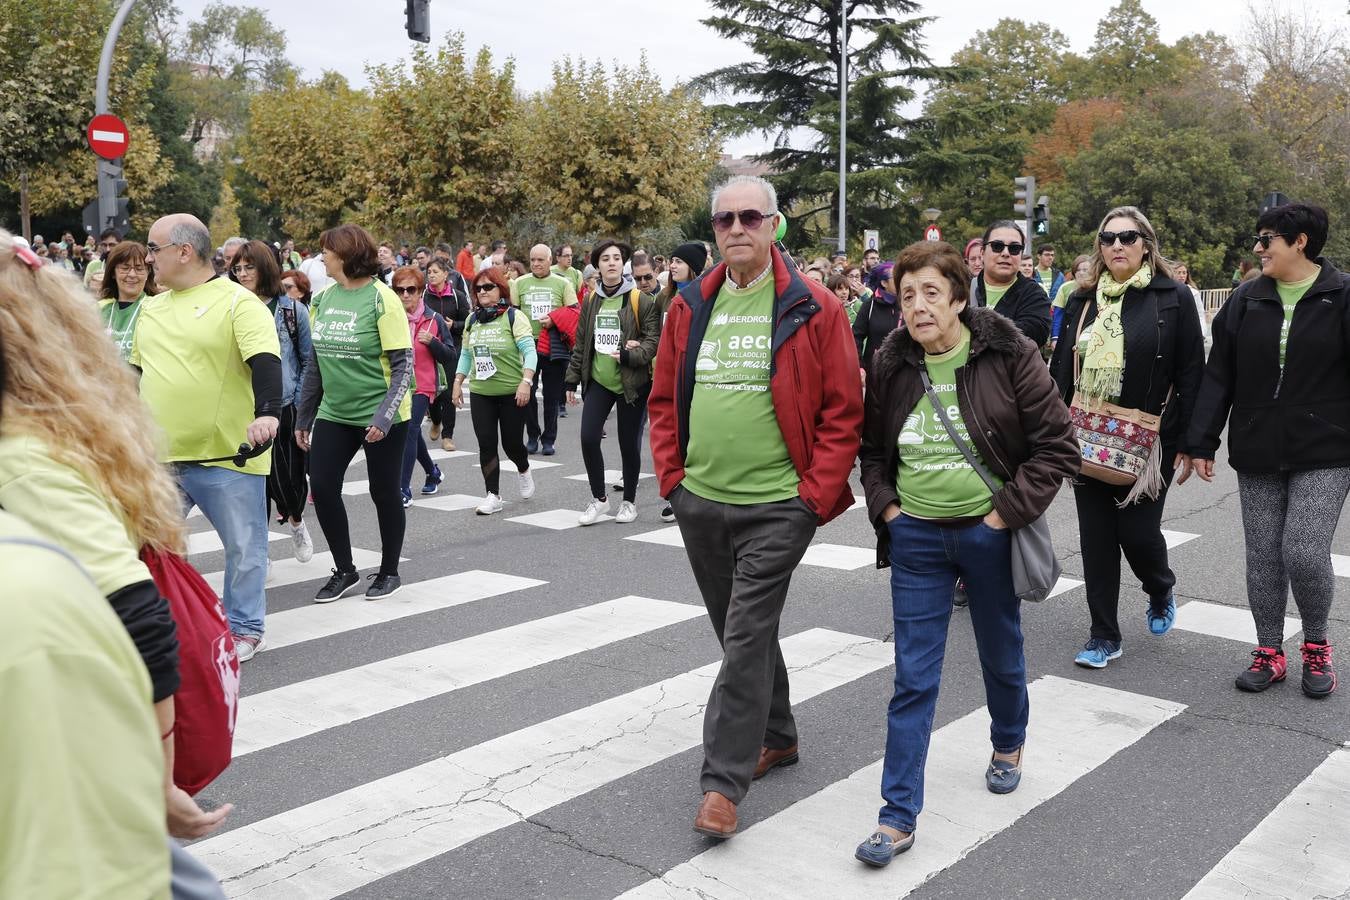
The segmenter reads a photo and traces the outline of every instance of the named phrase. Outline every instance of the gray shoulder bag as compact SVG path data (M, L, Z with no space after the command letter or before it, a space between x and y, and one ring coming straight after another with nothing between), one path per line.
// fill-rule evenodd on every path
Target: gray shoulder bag
M1043 514L1022 528L1011 530L1011 572L1015 595L1019 600L1037 602L1045 600L1061 575L1061 569L1055 556L1048 524ZM997 493L999 487L992 474L957 433L932 385L926 368L920 366L920 372L925 391L950 438L969 464L980 476L992 493Z

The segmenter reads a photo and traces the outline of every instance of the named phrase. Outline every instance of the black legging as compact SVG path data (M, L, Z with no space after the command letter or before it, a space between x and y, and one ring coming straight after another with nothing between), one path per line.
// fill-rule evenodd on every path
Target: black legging
M629 403L592 379L585 390L580 434L583 458L593 497L599 499L608 496L602 447L603 429L612 408L618 407L618 440L622 460L623 500L634 502L640 473L642 433L650 384L644 385L634 403Z
M456 408L451 401L451 390L447 388L439 393L434 399L428 410L427 416L433 424L442 426L443 437L453 438L456 418Z
M315 511L337 569L345 572L354 570L348 522L342 492L343 480L348 466L359 449L365 451L370 497L375 504L382 547L380 574L396 575L405 532L405 517L400 488L401 471L408 426L407 421L395 424L384 438L374 443L365 442L366 427L346 425L318 418L311 435L310 474Z
M500 396L473 394L470 406L471 417L479 449L481 467L487 492L500 496L500 466L498 454L498 431L500 431L501 445L507 457L513 461L521 473L529 470L529 459L523 441L526 409L518 406L513 393Z

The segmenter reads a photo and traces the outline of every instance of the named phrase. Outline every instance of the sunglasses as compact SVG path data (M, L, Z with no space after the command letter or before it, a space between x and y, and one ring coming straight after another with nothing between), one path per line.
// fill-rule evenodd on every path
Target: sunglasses
M734 211L726 211L713 214L711 218L711 224L716 231L723 232L728 231L738 218L742 226L748 230L756 230L761 226L767 217L773 215L772 212L766 213L753 209Z
M656 274L648 274L646 275L641 275L635 276L635 281L639 282L643 282L656 280Z
M393 289L396 294L401 295L413 295L419 292L421 289L415 286L401 286L403 287L395 286Z
M1117 240L1125 247L1133 246L1141 237L1141 233L1136 230L1125 230L1127 231L1115 232L1101 231L1098 236L1099 241L1102 246L1112 246Z
M1268 249L1273 239L1278 237L1285 238L1288 242L1288 236L1277 233L1269 233L1267 234L1259 234L1254 236L1253 240L1257 243L1264 249Z
M1009 243L997 240L991 240L984 245L996 254L1000 254L1006 251L1013 256L1020 257L1024 248L1024 244L1015 242Z
M499 289L495 284L487 283L482 283L475 285L475 291L479 294L485 294Z

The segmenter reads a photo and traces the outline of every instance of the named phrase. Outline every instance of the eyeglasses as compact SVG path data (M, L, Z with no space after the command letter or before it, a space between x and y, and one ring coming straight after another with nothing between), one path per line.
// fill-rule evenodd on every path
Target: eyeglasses
M159 246L150 241L146 246L147 254L156 254L164 250L174 247L186 245L182 242L173 242L167 245Z
M746 210L717 212L711 216L711 224L716 231L724 232L730 229L738 218L743 227L748 230L756 230L761 226L767 217L772 216L773 212L763 212L753 209Z
M1098 237L1099 241L1102 246L1112 246L1117 240L1125 247L1133 246L1141 237L1141 233L1136 230L1128 230L1119 232L1110 232L1104 231L1099 233Z
M984 245L996 254L1002 254L1005 250L1013 256L1020 257L1024 248L1024 244L1015 242L1009 243L998 240L991 240Z
M1288 241L1288 236L1278 233L1262 233L1254 236L1253 240L1257 243L1264 249L1268 249L1273 239L1280 237Z
M497 286L495 284L487 283L481 283L474 286L477 294L484 294L498 290Z
M408 286L395 286L393 289L396 294L401 295L412 295L418 293L421 289L414 285Z
M256 267L251 264L240 264L233 266L230 270L232 274L238 275L247 273L250 274L256 272Z
M635 281L639 282L639 283L643 282L652 281L656 280L656 274L647 274L645 275L639 275L635 276Z
M123 263L118 266L119 273L124 274L144 275L148 271L147 266Z

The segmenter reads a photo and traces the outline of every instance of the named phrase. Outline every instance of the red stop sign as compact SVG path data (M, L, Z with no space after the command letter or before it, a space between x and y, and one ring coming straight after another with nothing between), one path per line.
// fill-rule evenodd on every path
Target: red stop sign
M109 114L100 114L93 118L87 128L87 136L90 148L96 155L109 160L115 160L124 156L129 145L129 132L124 122L116 116Z

